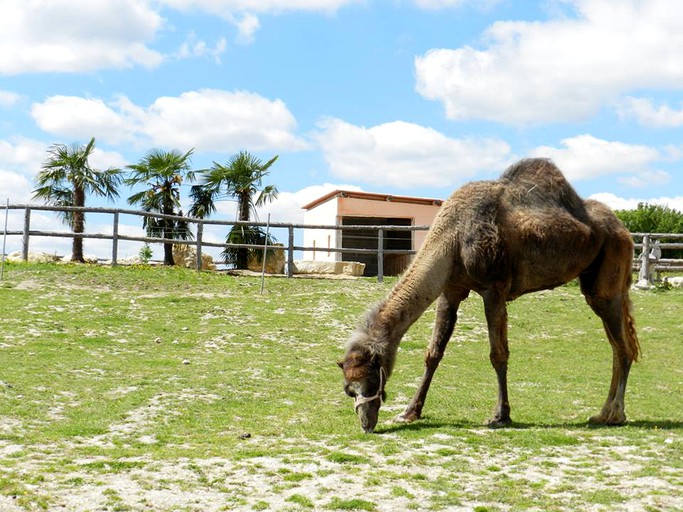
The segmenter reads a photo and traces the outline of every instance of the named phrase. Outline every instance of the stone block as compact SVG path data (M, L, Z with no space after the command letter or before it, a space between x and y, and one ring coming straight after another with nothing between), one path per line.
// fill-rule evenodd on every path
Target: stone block
M337 275L362 276L365 268L365 264L357 262L341 261L323 261L301 260L296 260L294 263L293 274L312 274Z
M182 266L186 268L196 268L196 248L187 244L173 244L173 255L175 266ZM215 265L211 256L202 252L201 258L202 262L201 267L202 270L215 270Z
M342 274L344 267L343 262L331 261L333 262L322 261L300 260L296 260L294 263L293 274Z
M285 250L281 244L268 245L265 272L269 274L283 274L285 267ZM250 253L248 260L248 270L259 273L263 272L262 251L259 251Z

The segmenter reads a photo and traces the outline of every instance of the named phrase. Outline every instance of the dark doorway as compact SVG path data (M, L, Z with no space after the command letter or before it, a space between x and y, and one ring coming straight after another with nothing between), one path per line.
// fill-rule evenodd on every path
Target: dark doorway
M369 227L367 229L353 230L342 230L342 249L378 249L378 229ZM342 217L341 222L342 226L412 226L412 219L400 218L355 217ZM405 230L393 230L386 228L383 234L383 250L413 250L412 231ZM384 275L398 275L408 266L411 256L400 254L385 254L383 262ZM377 258L376 254L363 254L342 252L342 261L357 261L365 264L364 276L377 276L378 272Z

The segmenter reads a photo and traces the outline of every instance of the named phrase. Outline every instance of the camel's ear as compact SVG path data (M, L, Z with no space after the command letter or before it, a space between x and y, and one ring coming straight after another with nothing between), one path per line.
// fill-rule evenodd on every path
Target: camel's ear
M343 361L338 361L337 364L339 368L343 370L343 365L344 365Z

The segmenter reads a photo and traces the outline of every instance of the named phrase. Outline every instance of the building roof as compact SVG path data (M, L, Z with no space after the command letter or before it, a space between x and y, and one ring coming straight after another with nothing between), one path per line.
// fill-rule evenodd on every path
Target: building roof
M354 191L335 190L301 207L306 210L310 210L330 200L338 198L347 198L377 201L383 201L412 204L431 205L440 206L444 201L440 199L424 198L405 196L400 196L387 194L373 193Z

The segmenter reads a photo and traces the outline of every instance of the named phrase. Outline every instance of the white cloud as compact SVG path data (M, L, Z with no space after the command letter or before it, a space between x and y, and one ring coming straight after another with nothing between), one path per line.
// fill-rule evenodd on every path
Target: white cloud
M11 204L20 203L26 203L30 202L31 193L34 187L32 183L26 176L16 172L3 169L0 164L0 207L5 205L8 198Z
M16 74L30 72L76 72L112 68L126 68L138 65L149 67L157 66L162 60L162 56L147 45L162 25L162 17L148 6L147 2L136 0L63 0L59 2L47 2L40 0L4 0L2 7L2 15L0 19L0 74Z
M57 2L41 0L3 0L0 21L0 74L12 75L35 72L84 72L105 69L122 69L137 66L152 68L159 66L167 57L152 47L165 22L160 9L200 10L222 17L235 25L238 31L238 43L249 43L260 26L256 13L277 13L292 11L334 12L343 7L363 0L161 0L155 3L144 0L61 0ZM190 41L183 44L176 56L210 56L217 60L225 49L225 40L221 39L212 46L202 41Z
M22 97L20 94L9 91L7 91L0 89L0 108L8 108L12 107L21 101Z
M192 9L199 9L218 14L241 12L277 13L285 11L293 11L297 10L314 11L333 12L342 7L359 2L361 0L160 0L165 5L177 9L187 10Z
M105 151L96 147L93 151L89 159L89 162L92 168L99 170L105 170L111 168L123 169L129 162L119 153L115 151Z
M233 152L247 147L250 151L273 150L300 151L308 148L308 143L294 133L297 126L296 120L281 99L271 100L256 94L242 91L232 92L210 89L205 89L198 91L190 91L175 97L161 97L147 107L137 106L125 97L119 97L109 104L100 99L69 96L55 96L33 106L32 113L39 127L47 132L73 138L95 137L108 142L134 141L143 147L149 145L184 149L193 147L200 151Z
M8 140L0 140L0 201L3 205L9 197L10 203L26 203L33 202L31 198L34 187L33 178L39 171L47 149L47 144L21 137Z
M664 171L658 170L645 170L635 175L627 176L623 176L618 179L619 183L620 183L631 188L644 188L650 186L660 186L668 184L671 180L670 174Z
M221 16L238 29L237 42L241 44L251 44L254 39L254 35L261 25L258 16L254 13L263 14L276 14L294 11L305 11L333 13L343 6L361 2L363 0L161 0L162 4L170 8L180 10L200 10Z
M23 172L29 177L37 173L45 156L47 144L22 137L16 137L9 140L0 140L0 167Z
M434 10L453 7L461 7L470 4L480 9L487 9L501 2L501 0L414 0L416 6L423 9Z
M626 98L620 109L620 114L624 117L634 117L642 124L647 126L663 128L673 128L683 126L683 106L678 111L665 104L656 107L650 99L643 98L630 97Z
M519 124L583 119L630 90L645 88L680 90L683 82L683 68L679 65L683 47L683 16L673 15L679 7L675 0L564 0L575 8L575 17L564 17L545 22L496 22L485 33L485 49L464 46L456 49L433 49L416 59L417 91L426 98L443 102L448 118L457 119L479 118L506 123Z
M227 45L226 38L221 38L212 46L208 45L205 41L197 39L196 34L190 33L187 38L187 39L181 46L176 55L177 58L182 59L198 57L211 57L216 63L220 63L221 59L221 55L225 52Z
M179 147L192 147L205 150L225 152L247 147L254 151L274 149L285 149L293 151L306 149L307 144L292 133L296 128L296 121L282 100L270 100L257 94L246 92L229 92L207 89L183 93L178 97L159 97L146 111L143 130L150 136L155 144Z
M665 206L683 213L683 196L665 197L660 197L647 199L639 198L623 198L611 193L597 193L590 196L590 198L602 202L615 210L627 210L636 209L639 203L645 203Z
M260 23L258 18L252 14L245 14L241 19L235 18L232 21L238 29L238 36L237 41L242 44L249 44L253 42L255 33L260 27Z
M530 152L530 156L551 158L570 180L594 179L601 176L617 174L623 175L636 174L642 176L646 173L651 173L649 166L661 159L660 151L651 147L604 140L586 134L561 140L562 148L543 146L537 147ZM660 182L664 177L666 173L656 173Z
M131 124L128 120L115 111L101 99L59 95L47 98L44 102L32 104L31 115L41 129L46 132L75 139L89 140L93 136L97 139L102 138L114 142L120 142L132 139Z
M267 218L269 212L273 221L295 223L301 224L303 221L304 211L301 207L335 190L359 191L363 189L355 185L324 183L326 184L309 186L295 192L280 192L277 199L272 203L261 208L258 212L259 218L264 222Z
M450 138L435 130L415 124L399 121L387 123L368 128L353 125L338 119L329 119L319 124L320 131L316 136L332 174L346 180L407 188L421 186L450 187L481 172L499 171L510 160L510 149L507 143L499 139L478 139L474 138L456 139Z

